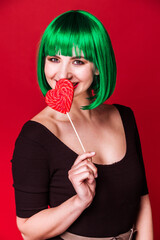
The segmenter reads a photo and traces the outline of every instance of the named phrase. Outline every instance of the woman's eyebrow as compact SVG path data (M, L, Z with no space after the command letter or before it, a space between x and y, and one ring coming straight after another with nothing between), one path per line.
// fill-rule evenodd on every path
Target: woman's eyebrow
M83 56L75 56L71 57L71 59L76 59L81 58L85 59L84 58Z
M60 58L58 55L48 55L45 57L55 57Z
M75 56L71 57L72 60L77 59L86 59L82 56ZM54 55L50 56L52 55L48 55L48 57L53 57L60 58L60 56L58 55Z

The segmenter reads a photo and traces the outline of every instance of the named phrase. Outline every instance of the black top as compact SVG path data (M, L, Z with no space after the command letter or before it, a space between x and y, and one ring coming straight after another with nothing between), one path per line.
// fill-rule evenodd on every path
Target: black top
M124 128L126 138L127 150L124 158L114 164L106 165L95 164L98 169L98 174L95 197L92 203L68 229L72 233L83 236L94 237L106 237L115 236L121 233L128 231L132 226L135 221L139 206L141 196L148 193L144 167L139 137L135 120L133 113L131 109L122 105L114 104L119 111ZM74 189L68 178L68 172L78 155L70 149L43 125L34 121L27 121L24 125L16 141L12 162L12 167L15 192L16 206L16 212L18 217L27 218L49 206L54 207L59 205L71 197L76 194ZM62 239L58 237L50 239Z

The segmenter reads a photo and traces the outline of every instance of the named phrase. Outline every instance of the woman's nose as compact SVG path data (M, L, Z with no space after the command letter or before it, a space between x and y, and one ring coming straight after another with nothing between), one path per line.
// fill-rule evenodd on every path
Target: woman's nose
M71 66L70 68L69 64L63 63L65 64L62 63L59 69L58 74L58 79L63 79L64 78L71 79L73 75L72 73Z

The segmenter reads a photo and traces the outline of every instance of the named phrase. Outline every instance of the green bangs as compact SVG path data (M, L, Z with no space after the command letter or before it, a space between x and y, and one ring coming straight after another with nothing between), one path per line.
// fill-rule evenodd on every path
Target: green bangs
M86 17L79 13L77 13L73 11L73 12L68 13L61 15L64 18L62 22L61 17L58 17L50 24L46 30L44 38L45 44L44 52L45 56L49 55L52 56L57 55L72 56L74 51L76 56L81 56L82 52L83 52L85 58L90 61L93 62L93 54L95 51L93 42L93 38L91 34L91 28L89 24L86 24ZM54 21L54 26L53 24Z
M108 34L102 23L94 16L87 12L78 10L76 11L69 11L62 14L56 18L49 24L44 33L42 37L39 49L37 70L38 78L39 85L44 96L46 95L47 91L51 89L46 80L44 72L45 57L49 55L50 56L61 55L68 56L72 56L74 55L80 57L83 53L84 58L94 63L95 67L99 70L99 76L95 75L91 87L93 95L90 99L92 99L92 103L88 106L83 106L82 109L92 109L96 107L102 103L111 96L114 90L116 81L116 65L115 58L110 39Z

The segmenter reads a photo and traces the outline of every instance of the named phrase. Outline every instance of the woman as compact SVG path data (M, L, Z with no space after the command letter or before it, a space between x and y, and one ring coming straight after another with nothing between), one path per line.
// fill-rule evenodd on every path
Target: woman
M82 11L69 11L59 16L51 22L45 31L41 40L38 58L38 81L44 97L49 89L54 89L57 82L61 79L67 79L73 83L74 89L74 96L70 112L70 116L86 149L86 153L83 152L70 123L66 115L48 107L44 109L29 121L25 123L17 139L13 156L12 163L17 215L17 225L22 235L25 240L58 239L83 240L96 239L133 239L134 227L137 231L136 240L153 240L151 210L139 138L136 123L132 110L128 107L116 104L110 105L102 103L114 92L116 77L116 65L113 51L109 37L105 29L99 20L89 13Z

